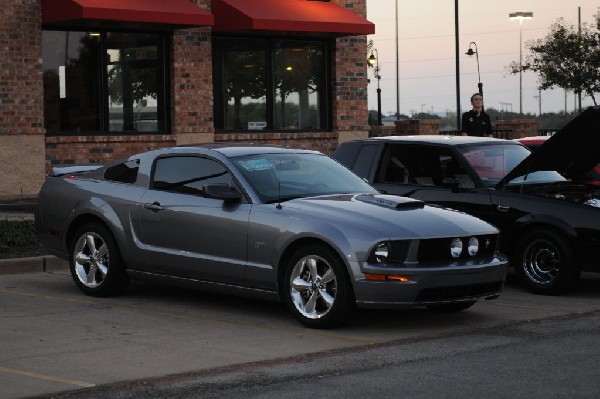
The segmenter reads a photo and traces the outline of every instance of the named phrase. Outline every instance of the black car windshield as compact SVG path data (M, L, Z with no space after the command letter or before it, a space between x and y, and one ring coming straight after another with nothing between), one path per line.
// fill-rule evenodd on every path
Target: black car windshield
M327 156L321 154L303 153L280 153L278 154L260 154L234 158L232 161L248 181L263 202L273 202L287 199L332 194L347 193L374 194L378 192L364 181L346 168Z
M511 145L499 143L492 145L482 145L463 147L459 149L481 180L484 187L493 187L509 172L530 155L530 151L526 147L519 145ZM566 179L556 171L536 171L526 175L518 176L507 184L526 184L567 181Z

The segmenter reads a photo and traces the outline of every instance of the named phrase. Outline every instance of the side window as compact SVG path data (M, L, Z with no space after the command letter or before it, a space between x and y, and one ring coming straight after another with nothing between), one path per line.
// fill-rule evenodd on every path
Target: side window
M368 179L370 177L370 173L371 169L374 165L373 160L376 159L375 155L378 150L379 146L377 145L363 145L360 149L357 155L353 170L358 176L364 178Z
M139 160L129 160L110 167L105 171L104 178L107 180L119 182L124 183L132 184L136 182L139 168Z
M382 166L381 179L383 183L397 184L401 183L412 184L441 186L443 181L441 159L439 149L429 146L403 145L391 147Z
M440 159L442 167L442 173L445 179L453 179L449 181L449 183L453 180L458 183L459 188L475 188L475 184L465 167L463 163L457 158L448 153L440 156Z
M159 158L156 162L152 185L154 189L192 194L200 194L203 187L208 184L232 184L232 177L226 168L219 163L213 160L205 158L193 156L177 156L171 157Z

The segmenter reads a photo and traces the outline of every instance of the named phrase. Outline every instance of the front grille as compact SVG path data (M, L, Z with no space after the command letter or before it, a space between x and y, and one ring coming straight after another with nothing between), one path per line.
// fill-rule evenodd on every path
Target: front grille
M479 241L479 252L473 257L471 257L466 250L470 236L468 237L459 237L463 242L463 252L459 258L452 258L450 251L450 244L454 237L446 238L421 240L419 245L418 258L418 262L428 262L444 260L471 259L484 258L493 256L496 250L497 242L497 235L482 235L476 236Z
M466 285L458 286L436 287L423 289L417 296L416 301L419 302L432 302L448 300L456 300L472 298L478 298L495 295L501 292L503 285L502 280L497 282L493 282L481 284Z

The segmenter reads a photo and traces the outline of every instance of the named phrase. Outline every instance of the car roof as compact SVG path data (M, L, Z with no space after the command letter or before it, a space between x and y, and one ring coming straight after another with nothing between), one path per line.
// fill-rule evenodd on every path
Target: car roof
M375 137L365 140L359 140L362 141L372 141L400 142L425 143L453 146L480 144L504 142L507 143L514 143L510 140L507 140L487 137L471 136L436 135L409 135L407 136L391 136Z
M163 148L156 151L166 154L183 153L206 153L212 151L219 153L227 157L233 157L260 154L306 153L321 154L320 152L312 150L265 144L241 143L202 143L200 144L193 144L175 147Z

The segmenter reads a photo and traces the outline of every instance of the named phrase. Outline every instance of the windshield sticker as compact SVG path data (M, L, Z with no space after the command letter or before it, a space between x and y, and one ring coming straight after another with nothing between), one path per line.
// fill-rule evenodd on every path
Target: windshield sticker
M254 160L249 160L239 161L239 165L244 169L248 171L253 171L266 170L273 169L273 167L271 163L266 159L252 159Z

